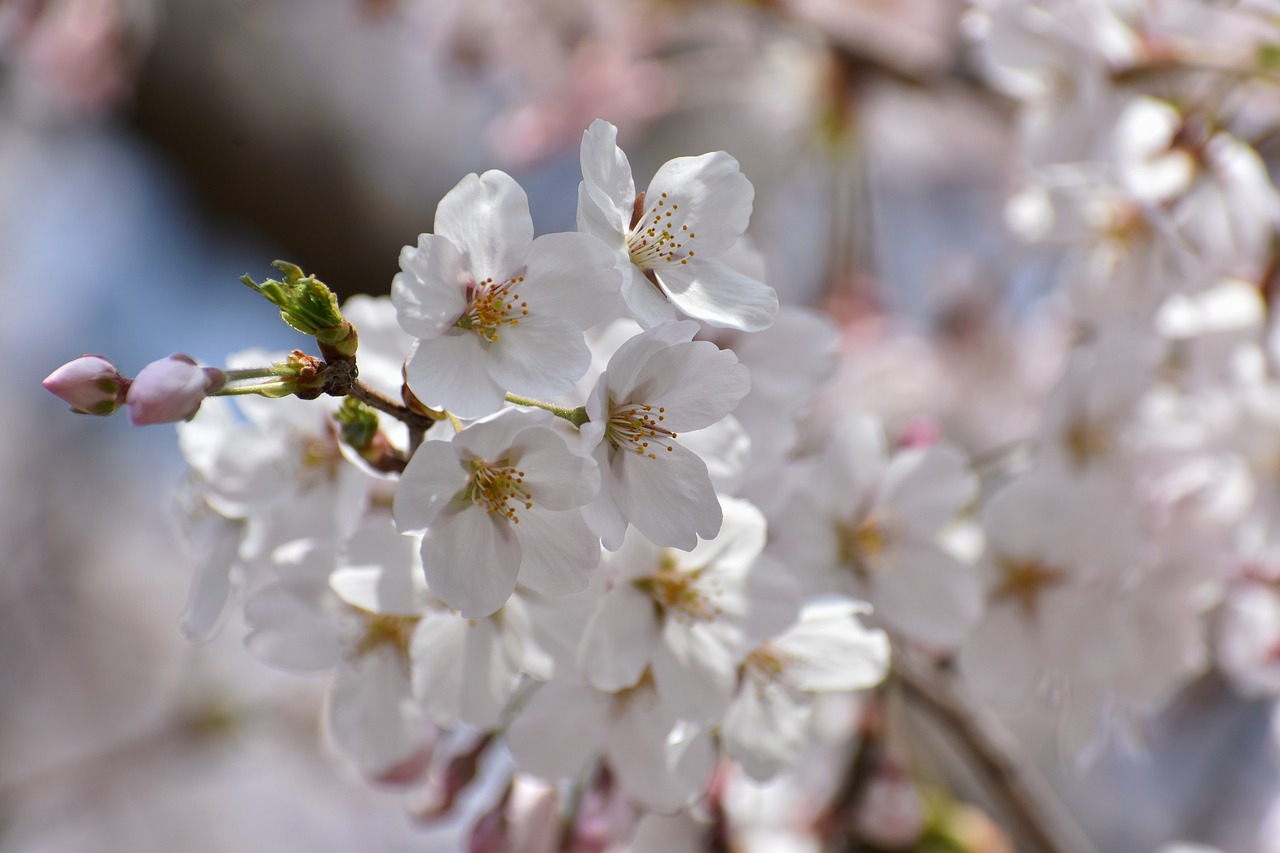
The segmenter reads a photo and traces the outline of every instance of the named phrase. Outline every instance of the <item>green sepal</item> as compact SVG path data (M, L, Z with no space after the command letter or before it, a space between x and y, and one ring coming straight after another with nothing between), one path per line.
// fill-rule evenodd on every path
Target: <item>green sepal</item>
M336 295L313 275L304 275L302 270L295 265L284 261L276 261L272 264L284 274L284 280L269 279L259 284L247 274L241 277L241 281L262 295L279 308L282 319L294 329L313 337L334 336L343 340L351 329L340 312Z
M355 398L347 397L333 417L340 427L341 438L343 442L358 451L362 451L370 446L379 430L379 420L375 411Z

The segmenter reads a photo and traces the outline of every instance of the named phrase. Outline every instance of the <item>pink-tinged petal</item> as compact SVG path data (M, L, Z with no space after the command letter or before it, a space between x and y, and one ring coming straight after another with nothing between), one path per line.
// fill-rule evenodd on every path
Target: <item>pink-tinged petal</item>
M136 425L149 425L188 420L195 415L206 396L220 389L225 383L225 375L214 369L202 368L190 357L181 353L147 364L133 380L126 394L125 400L129 408L131 422Z
M342 669L331 690L326 710L327 728L335 743L356 765L367 778L379 777L410 761L432 738L432 731L410 695L409 682L399 657L388 650L367 654L352 667Z
M575 777L591 757L599 752L604 742L614 701L612 695L604 694L585 684L554 681L541 686L510 725L506 737L507 744L520 767L530 773L550 779Z
M961 510L974 499L977 492L977 482L963 453L948 445L935 445L929 448L907 450L894 455L884 473L879 502L896 522L919 536L931 536L955 519Z
M671 302L684 314L713 326L755 332L770 328L777 313L779 304L776 292L769 286L739 272L713 258L696 257L685 262L666 264L654 269Z
M605 691L614 692L634 686L640 679L660 638L660 624L654 610L653 600L633 587L628 581L608 592L601 598L584 631L577 652L578 668L593 686Z
M120 406L125 379L112 363L101 357L93 355L86 355L60 367L43 380L43 387L70 404L74 411L98 415L110 415Z
M583 177L583 186L596 207L603 213L608 214L608 226L619 233L624 232L629 224L631 209L636 193L630 165L625 154L617 145L617 128L606 121L597 118L585 132L580 150L580 166Z
M737 667L744 654L741 631L722 622L685 624L669 616L665 621L661 643L654 649L652 667L656 687L665 704L679 717L701 723L710 723L721 717L732 698L737 681Z
M477 280L491 277L496 281L504 281L520 274L532 243L534 231L526 194L513 178L501 171L490 170L477 177L474 173L465 177L441 201L437 209L434 229L436 234L447 237L469 258L471 271Z
M501 331L499 339L487 346L488 372L496 385L517 394L534 397L560 395L572 389L591 364L591 354L579 326L559 317L545 314L530 315L521 319L518 326L506 327Z
M721 742L728 755L740 763L749 776L758 781L766 781L795 763L808 737L811 703L810 698L767 676L757 677L749 668L738 694L727 711L721 727Z
M696 546L698 537L710 540L718 534L722 521L722 511L705 465L696 455L673 442L668 450L655 459L622 450L615 454L608 472L602 472L602 479L612 479L612 493L623 517L654 543L661 546L689 550Z
M646 194L646 207L652 212L659 200L666 201L663 210L678 205L670 219L688 226L688 231L679 230L684 246L709 257L727 251L742 237L750 219L755 191L733 157L721 151L690 157L679 157L665 163L653 177Z
M621 293L630 314L645 328L652 328L664 323L675 321L679 315L675 307L664 290L647 278L644 271L631 262L620 268L623 276Z
M872 570L870 585L872 601L877 617L918 643L933 649L952 649L961 644L981 615L983 594L980 581L973 570L930 542L907 540L897 546L884 565Z
M422 557L429 587L449 606L467 617L487 616L498 610L514 591L521 556L519 543L510 523L474 504L454 504L439 515L425 534L422 545Z
M543 510L536 506L521 513L517 532L520 542L522 558L519 573L520 583L537 592L547 595L567 595L585 590L600 559L599 540L591 531L577 508L559 512Z
M466 286L468 275L462 253L447 237L431 234L421 234L416 247L405 246L401 251L399 260L401 271L392 279L391 298L399 325L407 333L417 338L435 338L446 332L466 310Z
M617 268L617 253L599 239L590 235L569 232L545 235L535 240L529 254L522 293L529 297L531 312L560 317L584 330L601 322L621 309L620 295L621 275Z
M421 532L434 521L444 507L448 506L468 485L469 473L460 460L456 449L450 442L434 440L423 443L411 458L401 478L394 498L393 511L396 527L403 534Z
M887 673L890 651L888 640L883 631L865 628L857 616L868 609L863 603L850 600L836 600L810 604L804 608L799 623L767 645L786 659L785 679L799 689L808 692L829 692L861 690L879 683Z
M562 437L552 429L534 426L521 432L512 444L511 460L525 475L524 482L536 505L551 510L565 510L583 506L594 498L599 490L600 475L594 459L572 452Z
M245 641L249 650L265 663L288 671L315 672L329 670L343 661L342 629L333 602L326 588L318 585L304 586L275 583L265 587L245 602L245 616L250 629Z
M446 409L461 418L467 419L485 416L501 409L505 400L505 390L492 378L488 368L490 357L479 335L469 331L457 329L437 338L418 341L410 352L405 367L406 380L414 394L427 406Z
M652 354L640 370L630 400L665 408L663 426L676 431L700 429L711 425L730 413L750 389L749 371L731 351L720 349L709 341L693 341L673 345Z

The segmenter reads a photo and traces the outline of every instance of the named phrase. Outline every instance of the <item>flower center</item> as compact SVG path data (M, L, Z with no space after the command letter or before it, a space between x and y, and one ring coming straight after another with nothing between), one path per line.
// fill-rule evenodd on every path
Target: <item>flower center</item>
M354 658L361 658L381 647L388 647L404 659L408 659L410 639L420 618L416 617L370 613L360 610L363 633L354 647Z
M777 650L766 643L761 645L751 652L744 663L744 671L752 674L760 683L767 684L783 680L787 669L796 663L793 658Z
M1065 572L1046 565L1034 559L1025 559L1021 560L1000 558L997 563L1002 577L992 594L992 600L1013 599L1029 619L1034 617L1040 595L1047 588L1063 583L1065 579Z
M651 405L634 403L617 406L610 401L610 414L605 427L605 436L614 448L623 448L654 460L656 455L651 449L651 444L672 453L671 441L679 435L661 425L665 418L665 407L659 407L655 410Z
M637 196L633 213L633 220L627 239L628 250L633 263L646 270L656 266L684 264L695 255L694 250L685 247L697 237L678 214L679 204L668 201L666 193L662 193L656 203L644 210L644 192Z
M517 326L521 317L528 315L528 302L521 299L519 293L514 292L515 287L524 282L524 276L520 275L496 285L491 277L477 283L470 283L467 288L468 304L465 312L456 322L457 327L475 332L489 342L498 342L500 328L504 325Z
M883 524L873 516L869 516L856 523L837 523L836 528L838 561L849 568L859 577L864 579L868 577L873 566L888 549L888 534Z
M653 575L635 579L632 584L638 589L651 597L660 612L686 624L714 621L723 611L711 601L723 592L718 579L713 578L709 584L699 584L702 570L681 570L671 555L664 553L657 571Z
M518 512L520 508L531 509L533 505L532 494L522 485L526 473L502 462L492 463L480 460L470 462L472 472L470 482L464 494L465 498L486 509L490 515L499 514L512 523L519 523Z

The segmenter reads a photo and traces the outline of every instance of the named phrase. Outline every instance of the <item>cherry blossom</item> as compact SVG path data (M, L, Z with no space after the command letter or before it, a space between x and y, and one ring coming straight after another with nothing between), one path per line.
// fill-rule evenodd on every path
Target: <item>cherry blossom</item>
M430 589L466 617L486 616L498 610L514 590L517 581L547 594L563 594L583 589L599 558L599 546L578 510L599 491L599 475L592 460L571 451L562 436L551 428L551 414L509 409L475 423L449 440L429 440L415 453L403 475L395 497L395 519L400 532L423 532L422 557Z
M581 152L583 180L579 187L578 230L598 237L614 250L623 277L622 293L632 314L647 328L674 319L681 314L720 327L757 331L769 327L778 310L777 295L766 285L735 270L716 258L737 243L747 227L754 190L734 159L724 152L677 158L661 166L645 191L637 194L628 159L616 143L617 128L602 120L595 120L584 135Z
M401 254L401 272L393 279L392 296L401 326L417 339L405 368L408 383L420 400L469 419L489 414L501 408L506 391L533 396L553 395L569 390L587 368L590 357L581 332L610 314L618 276L607 248L591 236L573 233L551 234L535 240L525 192L505 172L491 171L466 177L439 203L434 234L422 234L416 247L405 247Z

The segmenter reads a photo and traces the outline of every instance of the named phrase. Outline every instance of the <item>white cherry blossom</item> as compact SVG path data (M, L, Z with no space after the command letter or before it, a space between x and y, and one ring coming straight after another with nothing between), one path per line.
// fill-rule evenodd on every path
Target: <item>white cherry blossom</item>
M795 763L807 738L812 695L817 693L860 690L875 685L886 675L889 658L889 643L883 632L865 629L856 617L867 609L862 603L848 600L829 600L806 604L796 625L757 646L746 657L737 694L722 723L722 742L727 753L741 763L749 776L763 781Z
M526 195L516 182L503 172L491 171L466 177L439 203L434 234L421 234L417 246L402 249L400 273L394 278L392 294L401 327L418 339L405 366L409 386L423 403L447 409L462 418L480 417L500 409L506 392L535 396L555 395L569 390L591 362L582 331L607 316L613 309L618 278L611 253L597 239L582 233L551 234L535 239Z
M657 545L690 550L698 540L716 537L722 516L705 462L678 442L680 431L706 428L728 415L749 389L749 374L733 354L709 342L690 340L699 328L695 322L666 323L632 338L616 351L585 406L591 420L581 428L582 444L595 458L601 471L601 495L583 513L608 550L617 550L630 523Z
M424 532L422 558L430 589L467 618L494 614L510 596L518 580L536 591L556 595L582 590L599 560L599 545L577 509L592 499L599 490L599 475L591 459L573 452L551 424L554 419L548 412L508 409L473 424L449 440L427 440L413 456L401 479L393 507L400 532Z
M631 313L647 328L676 318L681 314L715 326L755 331L769 327L779 304L774 289L736 270L717 258L740 240L750 219L754 189L734 158L723 152L671 159L657 171L645 192L637 193L627 157L616 144L617 128L598 118L584 134L581 152L582 181L578 191L578 230L598 237L612 249L623 277L622 294Z

